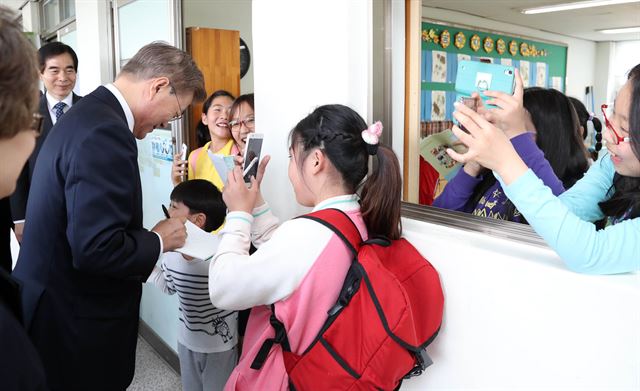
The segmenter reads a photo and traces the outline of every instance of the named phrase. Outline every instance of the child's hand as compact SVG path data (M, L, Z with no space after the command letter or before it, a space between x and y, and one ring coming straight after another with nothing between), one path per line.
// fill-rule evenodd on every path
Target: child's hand
M462 104L456 102L454 116L470 133L466 133L457 126L452 127L453 132L469 149L466 153L460 154L449 148L446 152L454 159L463 163L474 161L480 165L497 172L508 185L527 170L527 166L522 161L513 147L507 135L480 115Z
M187 164L188 164L186 160L181 160L181 154L179 153L174 155L172 166L172 170L171 177L173 185L175 186L181 182L183 178L187 175Z
M243 211L249 213L253 210L260 193L260 183L252 175L250 187L248 189L243 178L242 169L238 166L236 166L233 171L229 171L227 184L224 188L223 193L223 199L229 211Z
M513 96L499 91L485 91L484 94L491 98L485 103L497 106L497 108L486 108L482 104L482 110L478 111L485 119L504 131L509 138L512 138L527 131L526 126L526 111L523 105L523 83L518 70L519 69L515 69L515 87Z

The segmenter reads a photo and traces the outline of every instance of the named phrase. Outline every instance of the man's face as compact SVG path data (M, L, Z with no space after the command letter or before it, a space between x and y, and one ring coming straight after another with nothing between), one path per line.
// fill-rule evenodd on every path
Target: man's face
M174 89L169 85L164 85L157 87L153 87L154 93L149 94L143 105L140 105L139 110L134 111L135 122L133 134L136 138L141 139L156 128L165 129L169 128L169 123L181 116L193 100L193 93L175 93Z
M68 95L69 95L75 86L77 76L72 57L69 53L65 53L51 57L46 60L44 70L40 75L47 91L58 100L62 100Z

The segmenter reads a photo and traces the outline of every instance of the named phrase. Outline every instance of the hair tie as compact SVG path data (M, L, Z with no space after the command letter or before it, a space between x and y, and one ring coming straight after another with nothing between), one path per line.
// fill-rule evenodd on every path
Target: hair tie
M594 118L594 113L589 113L589 116L587 121L592 121Z
M382 123L379 121L377 121L361 132L361 135L366 144L369 155L375 155L377 152L380 137L382 133L383 127Z

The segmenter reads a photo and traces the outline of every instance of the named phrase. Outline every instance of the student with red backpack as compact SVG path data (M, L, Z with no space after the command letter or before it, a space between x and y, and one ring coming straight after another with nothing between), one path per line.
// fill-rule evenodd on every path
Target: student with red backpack
M418 372L429 363L424 348L439 329L442 313L442 293L436 271L405 241L401 240L400 213L401 178L397 158L392 150L378 143L382 128L380 122L369 127L356 112L342 105L320 106L297 124L290 134L290 160L288 172L298 203L313 208L313 214L279 224L260 194L259 186L268 158L262 162L257 179L253 177L250 188L245 187L239 167L230 176L222 195L229 210L225 227L220 233L220 244L209 271L209 292L213 304L220 308L240 310L253 307L245 335L242 357L226 385L226 390L344 389L397 388L402 377L415 368ZM402 287L407 282L420 290L419 296L433 298L433 305L427 305ZM365 244L364 239L391 238L394 244L387 246L382 239L376 244ZM427 273L431 279L428 284L412 278ZM252 240L258 249L253 255L247 254ZM369 172L369 157L373 157L373 170ZM415 331L415 323L429 324ZM361 197L355 194L362 185Z

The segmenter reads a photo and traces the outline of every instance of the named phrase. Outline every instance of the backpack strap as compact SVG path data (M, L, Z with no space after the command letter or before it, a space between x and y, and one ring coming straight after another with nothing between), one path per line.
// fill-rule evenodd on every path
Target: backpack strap
M333 231L342 240L352 253L355 256L359 250L363 241L360 233L355 224L347 214L341 210L329 208L331 209L324 209L297 217L315 221L323 225Z
M345 244L355 257L361 245L362 239L358 229L350 218L343 211L336 209L324 209L305 215L297 217L313 220L325 226L335 233ZM251 368L255 370L260 370L264 364L269 353L274 344L280 344L285 352L291 351L285 327L283 323L275 317L275 304L271 304L271 311L270 322L275 332L274 338L270 338L265 340L262 345L251 364Z
M290 352L291 351L284 324L277 319L275 315L275 304L271 304L271 308L270 325L274 328L275 332L274 338L270 338L265 340L255 357L251 365L251 369L257 370L261 369L268 356L270 351L274 344L280 344L284 351Z

